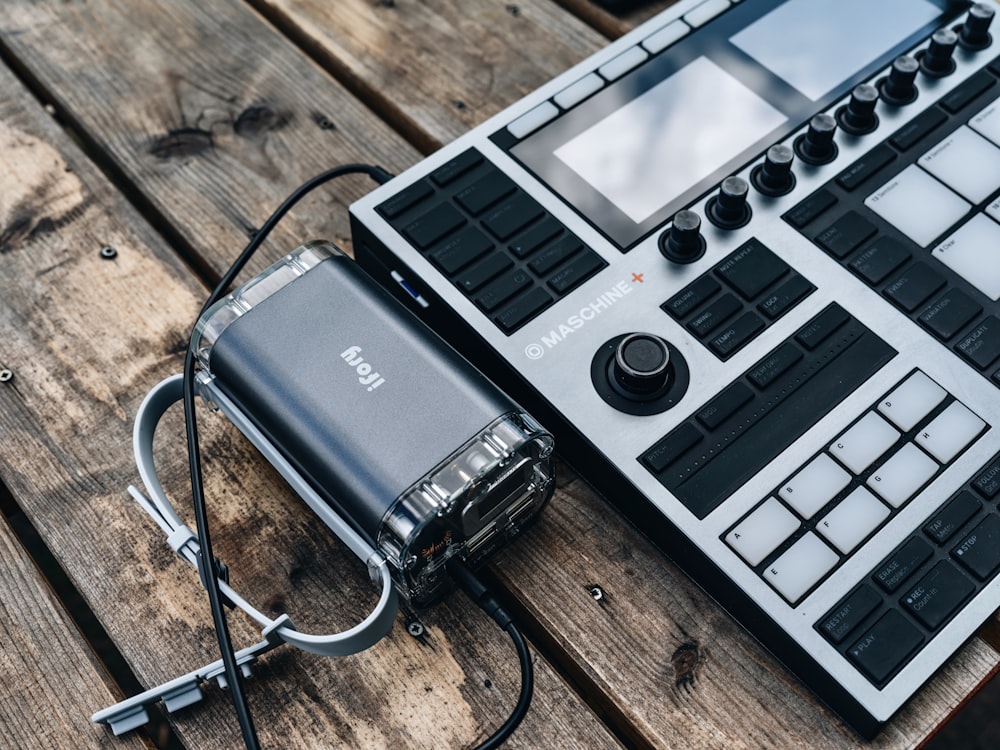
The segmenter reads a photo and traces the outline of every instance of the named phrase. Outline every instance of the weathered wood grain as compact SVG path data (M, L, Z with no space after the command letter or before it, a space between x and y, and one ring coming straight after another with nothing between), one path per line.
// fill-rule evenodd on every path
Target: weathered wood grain
M0 71L0 276L0 364L15 374L0 390L0 476L140 678L146 685L163 681L217 658L206 602L193 570L171 553L158 529L130 502L124 487L136 479L130 452L131 423L140 400L151 385L179 368L188 325L205 290L129 203L67 138L5 68ZM285 650L265 659L247 688L264 747L461 747L482 738L505 719L516 697L520 673L506 636L458 596L425 619L429 634L421 642L408 636L400 622L389 637L364 654L336 661ZM344 552L236 433L211 414L203 416L208 494L218 555L232 565L234 585L267 612L289 611L303 629L333 632L353 624L376 600L362 565ZM614 748L617 742L543 660L538 658L535 706L511 747L552 747L561 743ZM215 687L207 687L208 700L174 717L177 734L190 749L241 747L228 699ZM167 488L184 498L181 431L175 415L157 438ZM244 618L231 617L238 646L258 640ZM42 690L75 690L75 673L68 668L65 681L55 672ZM88 706L80 724L105 703L104 697L81 696ZM87 735L119 748L105 728L87 728ZM103 246L116 248L113 260L101 257Z
M35 82L45 98L94 150L108 155L105 165L158 226L168 226L175 240L194 256L194 263L217 270L227 267L249 236L292 189L325 168L350 162L367 161L397 172L419 156L368 109L239 0L218 0L214 2L137 0L124 3L100 2L37 3L27 0L0 3L0 42L26 78ZM271 259L309 238L324 237L350 247L346 205L371 188L370 181L360 178L339 183L336 190L320 191L289 216L276 233ZM269 262L264 256L249 271L259 270Z
M0 522L0 659L0 745L21 750L76 750L80 748L152 748L152 743L137 734L115 743L104 729L89 723L89 715L95 705L121 700L104 670L5 522Z
M594 492L566 466L558 495L529 543L504 553L494 568L539 631L549 634L555 651L565 651L576 681L597 700L610 702L604 708L641 734L639 741L658 747L743 748L857 747L861 738L816 702L806 689L712 601L606 505L598 504ZM915 748L997 667L997 652L977 638L954 658L868 748Z
M507 3L494 0L450 0L374 2L367 0L341 0L335 4L313 0L251 0L257 6L337 76L346 81L425 153L433 150L481 122L606 44L607 39L548 0L524 3Z

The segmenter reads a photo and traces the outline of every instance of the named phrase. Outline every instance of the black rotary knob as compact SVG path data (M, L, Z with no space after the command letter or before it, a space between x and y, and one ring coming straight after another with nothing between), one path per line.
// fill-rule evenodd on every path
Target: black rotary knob
M751 180L757 190L763 194L770 196L780 196L788 193L794 188L795 178L792 172L792 166L794 159L793 149L783 144L777 144L770 147L766 153L764 162L753 170L751 174Z
M706 214L711 222L722 229L735 229L746 225L751 217L751 210L748 201L749 184L745 180L735 175L727 178L721 183L718 194L708 201L706 208Z
M672 370L668 345L662 338L649 333L633 333L624 337L616 346L612 368L613 383L623 395L644 398L650 398L664 391L670 384Z
M954 58L954 51L958 41L958 34L950 29L939 29L932 36L927 48L918 54L920 69L925 75L936 78L944 77L954 72L956 65Z
M837 120L832 116L825 113L814 115L809 123L807 132L797 138L794 142L794 148L800 159L808 164L817 165L828 163L836 157L838 150L834 138L837 126Z
M684 209L675 214L671 227L660 235L659 246L661 252L667 259L677 263L689 263L695 261L704 254L706 246L705 240L701 233L701 218L697 213Z
M896 58L893 62L888 75L879 81L878 87L883 101L892 106L902 106L913 102L917 97L918 93L915 83L916 76L920 69L920 64L915 58L909 55L903 55Z
M878 90L874 86L867 84L860 84L853 89L849 102L837 111L837 118L840 125L843 130L853 135L860 135L869 133L876 129L878 124L878 117L875 112L879 96Z
M979 50L989 46L992 40L988 30L995 14L995 10L991 3L979 2L970 8L966 18L958 33L958 43L964 48L970 50Z

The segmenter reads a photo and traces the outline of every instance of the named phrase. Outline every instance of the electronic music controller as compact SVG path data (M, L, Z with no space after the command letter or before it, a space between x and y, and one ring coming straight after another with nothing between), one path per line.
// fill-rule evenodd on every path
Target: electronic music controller
M996 5L926 0L683 0L358 202L351 209L355 255L365 267L555 432L561 453L824 700L865 736L872 736L1000 605L1000 48L989 31Z

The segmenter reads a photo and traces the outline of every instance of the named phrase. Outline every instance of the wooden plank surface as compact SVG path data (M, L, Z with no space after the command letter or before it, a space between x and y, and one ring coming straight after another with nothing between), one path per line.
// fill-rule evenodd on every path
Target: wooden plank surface
M136 479L130 451L131 423L143 394L161 378L179 369L188 326L205 291L146 221L68 139L6 69L0 67L0 239L0 362L15 375L0 391L0 475L144 684L158 683L218 658L206 603L193 570L172 554L160 533L129 500L124 487ZM264 747L459 747L483 738L503 721L513 704L519 684L518 666L506 636L459 596L426 616L427 635L420 641L407 635L401 621L387 638L364 654L334 661L285 649L266 659L249 685L249 695ZM299 627L316 632L335 631L354 624L376 601L362 565L345 553L232 429L208 415L203 417L207 483L218 555L233 567L233 585L268 612L290 611ZM617 742L545 662L537 657L535 706L510 747L552 747L563 740L584 746L617 747ZM227 698L210 685L207 701L175 716L177 733L188 748L227 748L241 745ZM165 424L158 443L165 485L182 498L185 484L177 417ZM232 617L237 646L258 640L242 618ZM113 261L100 256L104 245L117 249Z
M111 682L61 604L55 597L5 521L0 520L0 642L0 735L3 746L20 750L77 750L81 748L153 748L152 743L139 735L134 735L115 742L103 728L91 724L88 717L95 708L121 699L121 695L111 687Z
M370 112L240 3L136 2L120 6L77 2L39 5L22 0L0 6L0 38L12 58L132 192L149 217L203 266L219 271L258 222L294 185L324 166L357 159L399 169L419 158L417 151L377 119L390 114L376 98ZM157 625L154 637L165 642L178 630L198 632L199 642L163 665L149 647L130 655L139 673L151 682L215 656L200 595L186 593L193 580L136 511L120 507L129 458L88 444L78 425L99 425L109 444L126 446L128 421L146 388L177 367L188 320L200 292L136 215L115 202L120 219L93 224L94 197L112 191L105 183L88 191L85 208L72 198L66 220L76 226L61 254L20 228L31 251L3 271L30 277L51 265L34 290L49 299L66 286L75 293L52 317L21 289L1 289L0 303L20 316L16 349L31 363L41 340L46 342L31 400L1 430L47 421L41 442L25 441L17 464L0 456L0 476L15 475L18 493L71 568L82 567L87 543L110 544L114 561L133 570L104 582L99 574L79 572L81 588L95 601L135 598ZM578 684L634 742L659 746L812 746L817 737L837 748L857 741L713 604L581 483L567 480L539 528L500 561L495 570ZM299 30L311 54L359 93L389 87L399 114L392 124L423 150L445 141L550 77L545 44L568 65L600 43L600 36L543 2L477 16L453 3L343 0L361 25L347 41L326 29L334 20L326 3L254 0ZM458 601L428 616L432 640L416 649L399 630L370 653L329 665L312 657L285 656L254 689L255 706L270 717L272 701L290 701L289 713L275 717L274 737L330 736L349 742L430 742L425 732L447 732L441 744L459 744L500 717L515 687L494 671L510 665L506 643ZM211 464L210 494L222 498L220 555L247 576L240 582L257 601L285 601L303 626L349 622L371 599L358 570L340 579L348 559L330 552L320 529L277 489L269 473L242 469L251 456L228 431L209 429L207 454L225 457ZM881 737L881 747L915 745L994 665L997 657L977 640ZM531 718L515 742L542 747L556 729L581 738L594 718L545 670ZM368 187L359 180L318 199L289 219L273 246L285 251L301 239L323 235L348 244L344 206ZM178 725L190 745L214 748L228 712L216 693L215 701ZM441 47L394 45L416 28L446 44L457 27L469 37L445 78L432 76ZM76 248L98 246L106 235L131 250L118 263L102 265ZM134 644L150 633L119 614L111 615L115 639ZM125 344L106 352L94 342L111 337L123 318L134 328ZM505 39L528 34L530 54L488 42L495 32ZM310 713L299 690L309 695L352 697ZM267 558L240 544L241 534L276 544ZM150 585L169 592L167 622L148 597ZM107 298L132 300L124 315L97 309ZM418 696L399 692L400 675L420 675ZM509 64L525 78L483 77L485 63L495 71ZM116 533L94 530L94 516L111 513ZM427 74L431 79L427 94L403 96ZM79 324L68 313L81 303L93 320ZM48 227L42 216L0 227ZM166 472L181 489L183 468L174 462ZM81 275L104 289L100 295L80 288ZM60 191L45 194L45 206L60 206ZM587 590L596 583L607 595L597 603ZM482 81L491 80L493 97L482 98ZM327 579L337 579L345 594L331 593ZM386 698L357 676L367 672ZM476 44L498 56L473 54ZM363 50L378 59L358 61Z
M606 44L606 38L549 0L524 3L506 3L493 0L450 0L374 2L367 0L339 0L335 3L306 0L252 0L256 6L339 77L345 80L426 154L466 131Z
M225 269L253 231L295 187L326 167L363 160L396 171L416 161L418 153L240 0L188 1L131 0L127 3L45 2L17 0L0 4L0 38L22 75L45 89L47 99L93 150L107 155L106 167L158 226L202 268ZM372 187L367 179L339 182L336 191L321 192L283 222L273 244L281 253L307 239L323 237L350 247L346 206ZM250 267L250 274L270 263L263 257Z

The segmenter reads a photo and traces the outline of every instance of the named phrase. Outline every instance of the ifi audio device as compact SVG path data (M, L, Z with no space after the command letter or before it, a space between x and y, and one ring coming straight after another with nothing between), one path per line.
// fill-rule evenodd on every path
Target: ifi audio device
M285 642L323 656L355 653L379 641L393 625L400 595L411 612L432 605L460 585L514 638L522 668L522 693L510 720L482 746L494 747L520 723L531 697L530 658L519 632L471 572L516 538L541 512L554 490L553 437L330 243L312 241L206 309L196 324L189 352L198 365L193 385L209 405L229 418L338 537L366 564L382 595L371 614L358 626L332 636L299 633L286 614L272 620L222 582L221 594L262 626L263 642L234 654L236 666L245 671L261 654ZM163 529L172 548L207 575L202 557L203 539L181 521L165 494L153 467L152 444L157 424L168 408L182 398L184 375L163 380L145 399L135 420L134 449L146 493L130 487L131 493ZM200 683L212 679L233 686L219 661L93 715L93 721L108 723L116 735L148 722L147 706L160 700L170 712L202 699Z
M360 263L553 430L563 455L828 704L865 736L872 736L1000 607L1000 51L989 30L996 4L918 0L683 0L352 205L353 243Z

